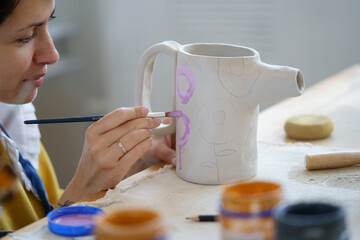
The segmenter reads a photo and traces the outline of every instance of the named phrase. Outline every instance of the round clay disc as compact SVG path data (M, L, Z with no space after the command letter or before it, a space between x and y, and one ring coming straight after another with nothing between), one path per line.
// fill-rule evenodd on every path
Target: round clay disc
M289 138L304 140L313 140L325 138L331 135L334 128L334 125L331 119L325 116L315 115L298 115L300 116L295 116L288 119L285 124L284 128L286 133Z

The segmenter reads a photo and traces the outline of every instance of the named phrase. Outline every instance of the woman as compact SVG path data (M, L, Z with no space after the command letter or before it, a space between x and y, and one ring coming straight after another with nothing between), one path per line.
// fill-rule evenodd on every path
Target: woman
M83 151L75 174L59 199L60 192L57 181L50 161L41 143L39 145L38 168L34 167L34 160L30 161L17 145L6 128L6 122L3 122L0 130L1 136L0 152L2 157L20 171L19 177L18 190L12 199L2 205L0 224L1 230L15 230L45 216L52 208L51 204L56 204L56 207L65 206L94 194L104 189L112 188L117 185L135 162L147 152L157 158L171 163L175 156L175 151L170 146L168 139L156 138L152 137L151 130L160 124L160 118L147 118L148 109L144 107L118 108L90 126L86 132ZM28 106L35 97L46 76L47 65L56 63L59 57L47 28L48 21L54 18L55 0L7 0L0 2L0 102L7 104L26 104L20 107ZM14 117L18 111L8 111L8 118ZM39 174L41 179L36 176L35 168ZM18 127L15 131L19 132L22 128Z

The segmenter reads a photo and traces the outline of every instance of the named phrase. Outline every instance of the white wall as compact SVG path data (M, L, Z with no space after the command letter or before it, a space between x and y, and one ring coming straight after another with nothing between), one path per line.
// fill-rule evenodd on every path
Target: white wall
M56 13L58 17L50 27L63 26L77 29L62 50L66 55L81 59L77 70L55 74L43 87L36 102L39 117L47 117L92 114L102 114L122 106L130 106L134 104L134 82L137 63L142 53L151 45L166 40L175 40L181 43L202 42L222 42L248 46L259 50L263 62L297 67L302 70L307 87L360 61L360 1L355 0L238 0L139 0L58 0ZM87 124L42 127L44 142L56 167L62 186L66 185L74 171L81 151L82 140ZM154 77L154 86L152 102L153 110L161 111L170 109L172 104L173 72L172 58L165 56L160 56Z
M100 3L99 8L102 23L103 51L104 76L107 82L107 107L111 109L120 106L133 105L134 81L137 62L143 51L148 47L155 43L171 39L181 43L200 42L223 42L249 46L258 50L263 61L274 64L287 65L300 68L303 72L307 87L355 63L360 61L360 49L359 45L360 33L360 2L356 0L336 1L320 0L316 1L282 0L221 0L179 0L167 1L163 0L153 1L146 0L126 1L107 0ZM154 79L154 96L152 102L153 107L160 110L170 108L171 91L167 90L173 86L167 82L173 80L171 59L162 56L159 61Z

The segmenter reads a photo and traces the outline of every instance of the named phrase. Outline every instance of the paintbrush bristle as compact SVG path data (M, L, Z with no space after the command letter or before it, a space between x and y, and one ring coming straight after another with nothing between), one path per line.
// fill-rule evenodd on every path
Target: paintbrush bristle
M165 117L178 117L179 116L179 112L178 111L174 111L172 112L165 112Z

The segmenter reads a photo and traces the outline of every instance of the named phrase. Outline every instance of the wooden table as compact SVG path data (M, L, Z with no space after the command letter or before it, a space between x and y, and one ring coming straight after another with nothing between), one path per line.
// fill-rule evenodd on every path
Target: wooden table
M283 129L285 121L291 116L299 114L319 114L328 116L334 121L335 129L333 133L329 138L321 140L311 141L312 144L333 147L359 149L360 145L359 137L360 135L360 65L355 65L317 84L306 90L302 96L286 100L275 105L261 112L259 116L258 133L258 141L285 143L294 142L294 140L287 138ZM122 181L121 185L126 185L139 179L143 176L158 169L165 164L159 163ZM30 231L46 223L46 217L17 231L16 234ZM104 196L105 190L85 200L86 201L93 201ZM3 239L10 239L8 236Z

